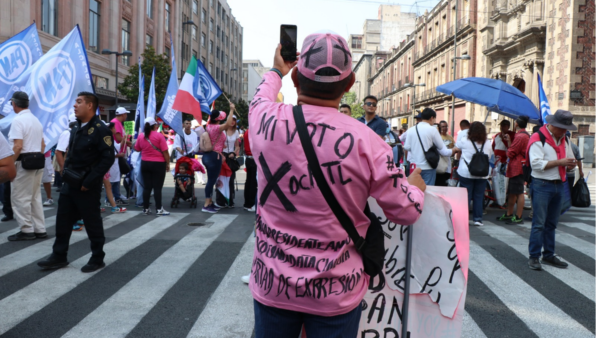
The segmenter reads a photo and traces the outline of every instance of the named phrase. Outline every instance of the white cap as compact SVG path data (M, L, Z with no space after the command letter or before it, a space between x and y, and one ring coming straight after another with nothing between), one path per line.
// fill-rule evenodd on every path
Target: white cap
M150 126L155 125L157 124L156 120L152 117L146 117L146 120L145 118L144 122L149 124Z
M69 117L69 123L74 122L76 122L76 117L74 113L72 114L70 114Z
M118 115L128 114L129 112L128 110L123 107L118 107L115 114Z

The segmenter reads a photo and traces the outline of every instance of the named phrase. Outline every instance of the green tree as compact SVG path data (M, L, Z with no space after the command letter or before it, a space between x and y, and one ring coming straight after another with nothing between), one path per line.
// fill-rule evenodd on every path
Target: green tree
M352 117L357 118L358 118L364 115L364 110L360 101L357 100L357 98L356 93L352 92L346 92L342 98L341 103L344 103L350 105L352 114Z
M156 108L158 113L162 105L166 92L171 73L170 57L166 54L157 54L152 46L147 46L142 56L142 73L145 77L144 100L147 104L153 69L155 68L155 82ZM138 63L136 62L129 68L129 72L122 83L118 87L119 91L132 102L137 102L139 89L138 82Z

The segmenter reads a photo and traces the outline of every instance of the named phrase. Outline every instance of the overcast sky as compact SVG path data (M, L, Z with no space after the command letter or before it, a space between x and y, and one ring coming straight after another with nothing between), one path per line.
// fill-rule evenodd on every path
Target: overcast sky
M274 52L279 40L279 28L281 24L290 24L298 26L298 41L297 45L299 50L305 37L314 32L325 29L333 31L347 39L350 34L362 33L363 24L365 19L377 19L379 4L400 4L402 12L416 12L414 1L406 0L397 2L358 0L302 0L298 1L284 0L228 0L232 13L241 24L244 29L243 44L243 59L259 59L265 67L272 67ZM282 91L286 103L296 104L297 94L288 75L284 80ZM431 8L438 2L435 0L416 0L420 14L427 8Z

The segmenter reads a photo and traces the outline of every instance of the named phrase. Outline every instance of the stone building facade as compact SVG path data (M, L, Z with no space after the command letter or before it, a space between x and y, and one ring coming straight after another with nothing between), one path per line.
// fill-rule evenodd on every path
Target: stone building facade
M574 122L580 128L574 135L587 135L595 133L595 0L590 0L479 0L479 4L483 10L478 14L480 36L478 49L483 55L477 66L477 76L499 79L517 87L539 107L539 87L537 78L538 73L553 113L558 109L570 110L574 115ZM493 122L487 124L493 132L498 130L498 124ZM483 113L483 108L476 108Z
M370 93L379 98L378 115L383 118L387 119L391 127L396 127L401 128L402 124L407 124L411 121L412 109L412 104L413 88L405 87L406 84L412 84L414 71L412 62L413 58L414 39L414 35L409 35L400 46L388 54L382 54L378 62L372 61L372 67L373 73L370 79L371 86Z
M183 27L182 34L178 35L178 41L175 46L177 62L181 62L178 70L182 78L193 55L201 61L223 91L227 92L232 100L243 99L242 90L243 83L242 66L242 54L243 28L235 18L226 0L176 0L180 4L179 27ZM194 22L183 26L183 22Z
M471 60L456 60L456 79L475 76L475 66L480 56L476 53L477 33L476 25L477 3L463 0L454 1L443 1L437 4L432 10L417 18L413 64L414 68L414 80L416 84L425 84L425 87L417 87L417 92L415 98L415 107L418 111L428 107L437 111L437 121L444 120L448 122L451 132L452 124L452 97L435 91L437 86L453 80L453 60L455 53L454 37L456 24L457 30L456 57L469 56ZM454 136L459 130L459 122L464 119L483 121L483 116L475 114L474 104L457 99L455 103L454 124Z

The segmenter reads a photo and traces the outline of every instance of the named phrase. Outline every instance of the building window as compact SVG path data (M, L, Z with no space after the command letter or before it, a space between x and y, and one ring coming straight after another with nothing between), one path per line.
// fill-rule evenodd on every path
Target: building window
M352 48L355 49L362 49L362 36L353 36L352 39Z
M152 19L153 17L153 0L146 0L146 13L148 17Z
M131 24L128 20L122 19L122 51L129 50L130 50L130 32ZM124 65L129 65L129 57L127 56L122 56L121 58Z
M169 3L165 3L165 30L168 32L170 32L170 5Z
M55 36L58 36L57 27L57 0L42 0L42 31Z
M201 44L204 48L206 46L205 42L206 38L206 36L203 32L201 35Z
M209 68L210 73L213 74L214 74L213 70L214 68L212 67L214 67L213 63L210 63Z
M217 25L217 33L216 35L217 39L219 38L221 34L221 30L219 25Z
M217 15L221 15L221 6L220 1L218 4Z
M194 15L195 14L199 13L198 12L198 2L197 0L193 0L192 7Z
M213 7L214 9L214 1L212 0L210 0L210 7Z
M219 79L220 69L219 67L216 67L216 74L215 72L216 76L215 76L218 82Z
M194 49L192 52L193 57L196 59L197 59L197 53Z
M213 51L213 42L211 39L209 42L209 53L212 53Z
M197 40L196 27L197 26L192 25L191 29L192 27L192 30L191 31L193 40Z
M205 64L206 62L205 57L201 57L202 61L202 64Z
M100 11L100 4L94 0L89 0L89 39L88 43L89 49L97 53L98 53L99 49L99 33Z
M153 37L149 35L146 35L146 45L148 46L152 46L153 44Z
M222 49L221 54L221 60L224 64L225 62L224 49L223 51Z
M216 52L216 59L218 62L219 58L221 52L220 47L217 47Z
M225 81L224 80L224 72L225 71L221 70L221 82Z
M225 84L228 85L228 80L229 78L227 73L225 73Z
M209 28L211 32L212 30L213 32L214 21L211 17L210 22Z
M579 125L578 128L578 132L576 132L580 135L590 135L590 125Z
M202 10L201 17L202 22L205 23L206 23L206 12L203 8Z
M108 79L106 78L95 75L92 75L93 83L94 81L94 86L97 90L99 88L102 89L108 89Z
M166 47L165 48L165 53L170 59L171 55L170 52L170 48Z

